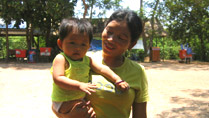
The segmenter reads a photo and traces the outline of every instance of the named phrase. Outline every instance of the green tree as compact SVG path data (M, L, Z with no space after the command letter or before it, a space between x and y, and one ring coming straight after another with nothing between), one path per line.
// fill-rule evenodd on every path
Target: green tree
M21 22L25 21L27 25L28 33L30 33L30 35L28 34L27 36L28 48L30 48L30 41L33 36L33 30L34 28L38 28L45 36L46 42L46 46L50 46L49 35L50 37L50 32L57 29L60 22L62 18L67 17L73 16L74 14L74 6L76 5L77 1L77 0L29 0L1 0L2 9L1 10L1 16L5 21L6 23L10 24L12 19L13 20L17 21L15 25L17 29Z
M198 48L200 49L197 55L201 56L200 57L200 60L206 61L208 57L207 51L209 47L205 46L209 43L209 4L208 0L166 0L165 3L165 7L169 16L167 17L169 22L168 24L169 33L173 40L181 40L182 43L189 43L191 47L192 46L199 46Z
M92 19L93 15L97 14L96 13L96 9L94 8L98 8L99 9L99 13L97 9L97 12L98 13L97 16L100 17L106 13L106 10L115 9L120 8L120 4L122 0L82 0L84 9L83 18L85 18L88 13L89 15L90 20Z
M30 28L32 33L34 28L38 28L43 34L45 37L46 42L46 46L50 46L50 34L52 30L57 30L59 24L61 20L65 17L69 17L74 15L74 6L76 5L77 1L77 0L36 0L31 0L29 1L25 0L21 3L23 3L23 8L24 10L22 16L25 21L32 26ZM29 26L28 24L27 26ZM31 37L33 37L32 35ZM26 14L28 15L25 15Z
M15 8L16 6L16 1L13 1L1 0L0 7L1 5L0 12L1 18L3 18L6 25L6 53L7 51L6 56L6 61L10 60L9 59L9 45L8 30L8 25L12 23L11 22L15 16L17 18L17 22L21 22L19 15L19 11L18 13Z
M155 11L155 15L156 21L160 21L161 24L167 28L169 38L171 38L175 41L179 40L178 41L178 42L184 44L188 43L195 51L193 52L197 53L193 56L197 59L205 61L209 61L209 30L209 4L208 0L161 0L158 5L157 9L154 9L153 9L155 5L157 4L156 0L145 4L148 8L152 8L152 12L146 12L145 10L146 17L147 15L149 20ZM152 35L155 37L156 39L156 35Z
M160 36L162 34L159 32L159 28L160 21L158 17L159 15L157 11L159 9L158 7L160 3L160 0L155 0L151 2L150 1L146 1L144 4L144 5L146 8L150 8L151 9L148 13L141 5L142 8L140 8L140 16L141 16L143 20L144 32L142 34L144 48L144 52L146 55L149 49L150 51L153 46L153 39ZM143 4L143 1L141 1L141 4ZM151 54L150 57L151 59Z

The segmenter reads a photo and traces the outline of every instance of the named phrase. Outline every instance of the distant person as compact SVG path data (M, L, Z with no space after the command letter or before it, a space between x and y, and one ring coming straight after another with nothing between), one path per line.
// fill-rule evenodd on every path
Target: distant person
M89 73L91 69L95 72L104 76L110 79L110 81L114 83L117 88L118 89L123 92L129 89L129 85L125 81L121 80L121 78L117 75L107 66L97 63L91 58L86 56L86 53L90 47L91 40L93 35L92 32L92 27L90 23L86 20L72 19L63 19L60 26L59 31L59 38L57 42L58 47L63 51L55 57L52 68L51 69L54 81L53 85L52 98L53 103L52 108L54 112L58 117L63 118L73 118L77 117L70 113L74 110L74 111L80 107L80 110L84 110L87 112L91 111L91 117L95 116L92 109L89 105L89 102L86 103L84 99L86 95L86 93L91 96L91 92L95 92L95 89L98 88L95 84L91 84L89 78Z

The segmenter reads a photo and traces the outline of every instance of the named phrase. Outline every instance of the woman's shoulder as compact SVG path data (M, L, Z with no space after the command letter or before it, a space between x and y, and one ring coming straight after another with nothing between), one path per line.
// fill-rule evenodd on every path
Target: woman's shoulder
M126 58L126 65L130 67L131 68L139 70L144 70L144 66L135 61L131 60L128 58Z

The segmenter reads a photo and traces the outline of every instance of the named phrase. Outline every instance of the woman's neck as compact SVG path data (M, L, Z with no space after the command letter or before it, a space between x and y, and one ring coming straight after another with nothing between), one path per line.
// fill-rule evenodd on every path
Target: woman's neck
M102 57L103 55L103 60L106 65L111 68L117 67L121 66L124 62L125 59L124 56L120 55L122 56L107 56L103 54Z

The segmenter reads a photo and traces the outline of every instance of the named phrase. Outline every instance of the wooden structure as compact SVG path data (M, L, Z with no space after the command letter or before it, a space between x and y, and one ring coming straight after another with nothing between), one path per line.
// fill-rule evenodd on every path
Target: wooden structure
M26 36L27 34L27 30L25 29L14 29L8 28L8 36ZM0 28L0 36L4 37L5 35L6 37L6 29L4 28ZM41 35L40 32L36 31L34 31L33 34L33 36L40 36Z
M6 34L6 28L0 28L0 37L13 36L27 36L27 29L20 29L8 28L8 34ZM8 57L15 57L16 55L15 50L11 50L10 51L9 47L7 47L9 50L7 50L8 52L7 51ZM33 32L33 36L35 36L39 37L41 35L40 31L34 30ZM30 36L30 30L28 30L28 36Z

